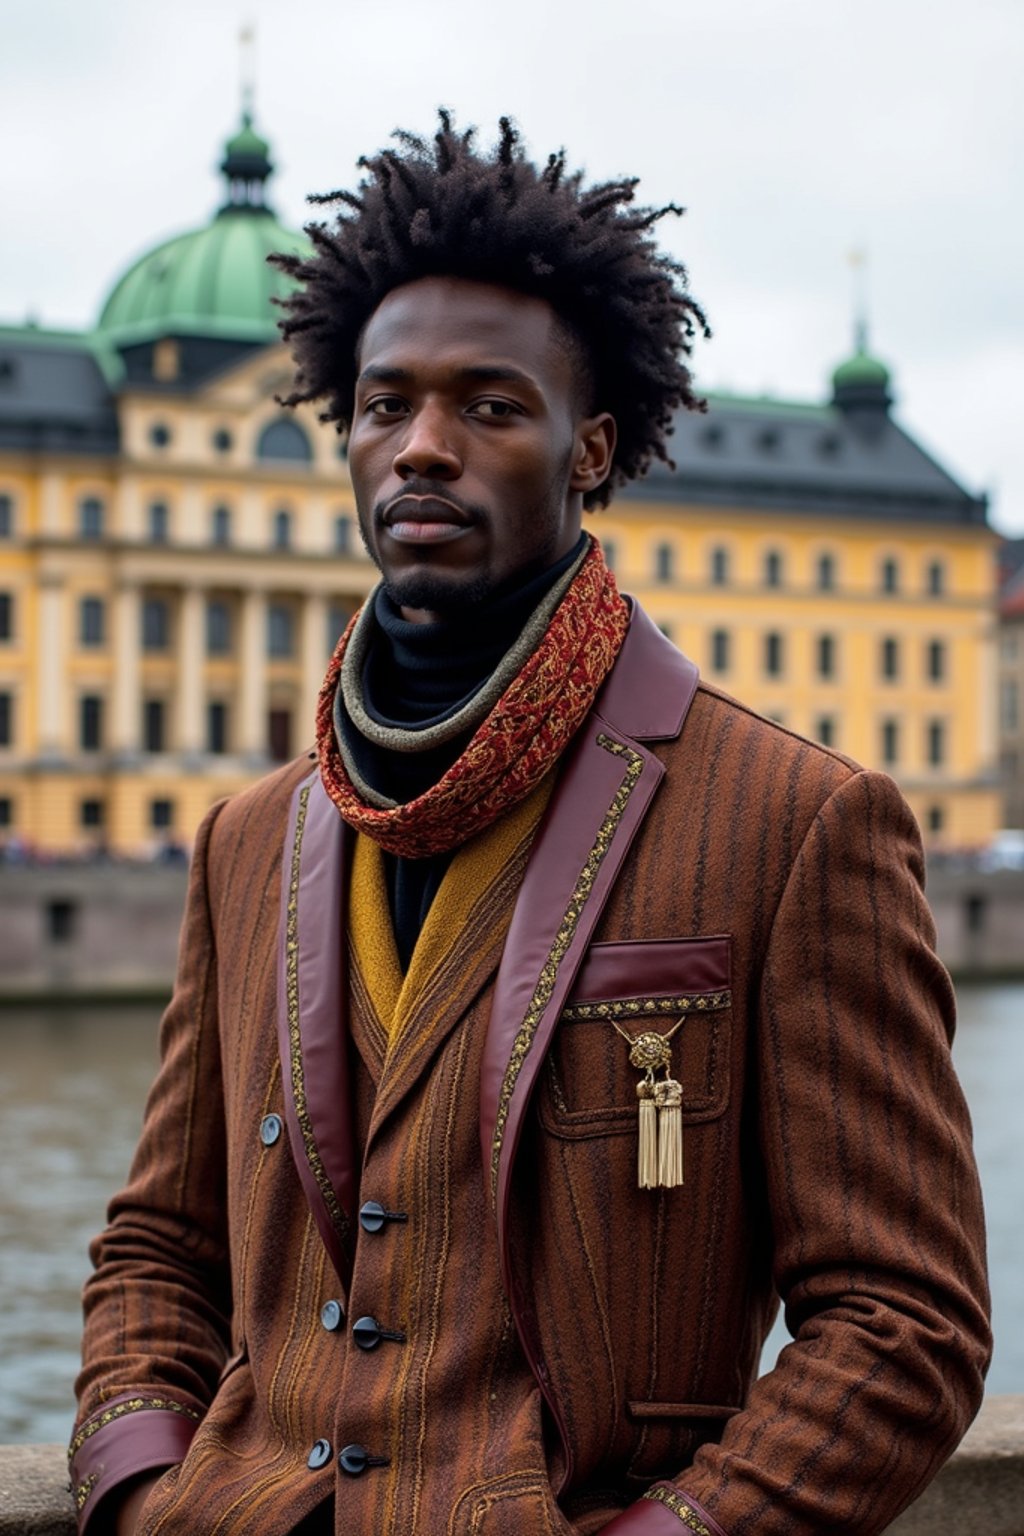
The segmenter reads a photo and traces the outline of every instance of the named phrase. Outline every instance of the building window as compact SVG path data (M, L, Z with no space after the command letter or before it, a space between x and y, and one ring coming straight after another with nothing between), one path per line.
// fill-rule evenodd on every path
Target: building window
M100 828L104 825L105 815L105 808L102 800L94 798L87 798L80 801L79 806L79 825L86 830L95 830Z
M835 559L832 553L827 552L818 555L816 570L816 580L818 591L832 591L835 586Z
M174 824L174 802L168 798L155 798L150 801L149 810L150 829L161 831L173 828Z
M105 605L102 598L94 596L82 597L79 606L79 640L82 647L97 647L104 645L105 629Z
M660 543L655 550L655 580L661 583L671 582L673 578L673 547L666 543Z
M212 754L221 755L228 751L228 705L221 701L209 701L207 708L207 751Z
M142 646L145 651L162 651L168 648L170 641L170 624L168 603L165 599L157 597L147 597L143 599L142 616Z
M724 673L729 670L730 662L730 633L725 630L719 629L711 632L710 643L710 658L711 670L717 673Z
M1014 733L1018 730L1020 718L1018 685L1016 680L1011 678L1003 678L1000 693L1000 722L1002 730L1007 733Z
M927 593L932 596L943 596L946 589L946 570L944 562L940 560L933 560L928 564L926 574Z
M291 711L287 708L278 707L269 709L267 718L268 732L268 752L271 759L277 762L286 762L292 757L291 742Z
M171 441L171 430L164 422L156 422L150 427L149 436L150 443L156 448L165 448Z
M47 934L50 941L58 944L71 942L75 937L78 915L78 906L75 901L64 898L58 898L48 901L46 906L47 922Z
M943 808L939 805L933 805L928 806L926 817L926 825L929 833L936 834L943 831L945 818Z
M301 427L292 419L282 417L269 424L260 435L257 445L257 458L261 460L274 459L310 463L313 456L309 440Z
M892 766L898 762L899 752L899 724L897 720L887 719L882 722L881 731L881 754L883 765Z
M658 621L657 627L661 634L667 639L672 640L672 628L671 624L665 621Z
M834 677L836 669L836 647L834 635L829 634L822 634L817 637L817 669L819 677L826 679L830 679Z
M103 538L104 507L102 502L97 497L85 497L78 503L78 516L79 534L82 539L97 540Z
M896 637L884 637L881 643L880 660L880 668L882 677L890 682L899 678L899 643Z
M836 744L836 730L834 717L830 715L822 715L816 720L814 734L817 741L824 746L833 748Z
M0 748L8 748L14 745L14 701L13 696L8 690L0 691Z
M767 676L774 677L782 676L784 663L784 655L783 636L776 632L771 632L764 636L764 669Z
M230 543L231 535L231 513L229 508L223 505L219 505L213 509L211 521L211 540L214 545L225 546Z
M729 552L725 547L717 546L711 550L710 563L710 579L712 584L718 586L726 585L729 580Z
M346 514L339 514L334 517L333 532L333 547L336 554L343 556L349 556L352 552L352 519Z
M206 647L208 656L217 656L231 654L231 610L228 602L221 598L210 598L206 608Z
M267 655L272 658L287 658L293 654L294 640L294 615L290 606L280 603L270 603L267 612Z
M938 640L933 640L928 643L927 652L927 675L930 682L940 682L944 680L946 675L946 651L945 642Z
M154 502L148 506L148 536L151 543L167 543L169 530L169 516L167 504L161 502Z
M933 720L928 722L927 728L926 747L927 759L929 766L936 767L942 766L945 761L946 752L945 729L945 722L940 720Z
M883 593L892 594L899 592L900 579L899 566L895 558L889 557L882 561L880 572L880 585Z
M291 545L292 532L291 515L287 510L279 510L274 514L273 525L273 547L278 550L288 550Z
M614 572L616 566L617 554L617 549L614 541L606 538L602 538L601 544L605 562L609 570Z
M765 553L763 574L765 587L776 588L782 586L783 574L783 561L781 553L777 550L770 550Z
M14 637L14 598L12 594L4 591L0 591L0 641L11 641Z
M103 724L104 702L101 696L94 695L82 695L79 701L79 746L82 751L99 751L103 744Z
M162 699L149 698L145 700L143 706L143 750L149 753L162 753L166 748L165 734L165 705Z
M7 540L12 538L14 533L14 515L13 500L11 496L5 493L0 495L0 539Z
M10 797L6 796L0 796L0 829L8 829L14 825L14 810L13 803Z
M213 433L212 442L214 449L219 453L226 453L230 451L233 445L233 441L232 434L226 428L219 428Z

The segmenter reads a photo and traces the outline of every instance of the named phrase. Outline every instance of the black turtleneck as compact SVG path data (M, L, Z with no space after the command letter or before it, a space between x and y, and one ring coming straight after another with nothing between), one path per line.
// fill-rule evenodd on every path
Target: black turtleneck
M524 628L538 604L583 551L587 535L583 535L568 555L526 582L508 583L485 601L439 623L409 623L380 586L374 599L374 629L362 675L363 705L369 715L381 725L419 730L448 720L483 687ZM362 778L376 791L403 805L435 785L468 744L472 731L422 752L392 752L364 738L341 710L346 745ZM384 854L389 903L401 967L405 972L424 921L452 857L452 851L418 860Z

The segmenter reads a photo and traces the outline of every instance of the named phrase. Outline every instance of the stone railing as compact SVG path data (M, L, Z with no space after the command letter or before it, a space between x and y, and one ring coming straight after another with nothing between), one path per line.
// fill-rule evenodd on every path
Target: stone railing
M957 1536L1024 1536L1024 1396L989 1397L958 1452L922 1497L889 1529L896 1536L935 1536L956 1531ZM67 1481L67 1465L63 1446L0 1446L0 1536L73 1536L75 1523ZM252 1536L281 1536L276 1532L252 1532Z

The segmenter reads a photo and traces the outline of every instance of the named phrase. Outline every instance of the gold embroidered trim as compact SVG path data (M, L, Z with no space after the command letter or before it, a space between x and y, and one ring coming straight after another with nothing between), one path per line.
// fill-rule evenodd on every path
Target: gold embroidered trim
M289 879L286 932L286 992L292 1090L296 1114L302 1137L306 1157L332 1221L343 1238L347 1237L348 1222L326 1173L316 1142L307 1104L302 1057L299 1015L299 982L298 895L300 879L301 855L311 786L307 785L300 791Z
M719 992L679 995L672 997L655 997L585 1002L567 1006L562 1013L562 1019L572 1022L593 1021L608 1021L612 1019L684 1014L688 1012L722 1010L731 1006L731 991L727 989Z
M80 1513L98 1481L98 1473L92 1472L74 1488L73 1494L77 1509Z
M150 1409L171 1411L198 1423L201 1418L200 1412L171 1398L136 1396L122 1401L96 1415L85 1423L71 1441L68 1452L69 1460L73 1457L86 1441L107 1425L128 1414Z
M491 1167L491 1194L496 1197L499 1162L511 1099L521 1070L532 1045L537 1028L555 987L559 969L569 948L597 875L643 769L643 758L627 746L599 732L596 743L612 754L625 760L625 773L599 829L595 841L581 870L523 1020L516 1034L500 1091L492 1146Z
M661 1485L654 1485L642 1497L646 1500L659 1503L675 1514L685 1527L701 1536L712 1536L712 1533L693 1508L674 1490Z

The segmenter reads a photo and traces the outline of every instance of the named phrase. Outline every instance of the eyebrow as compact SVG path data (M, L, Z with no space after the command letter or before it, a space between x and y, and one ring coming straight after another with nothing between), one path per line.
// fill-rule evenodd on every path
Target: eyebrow
M518 383L533 389L537 388L535 380L523 370L507 365L492 365L482 364L463 367L457 371L458 378L471 382L503 382ZM360 372L357 384L372 383L409 383L415 378L411 370L395 366L370 364Z

